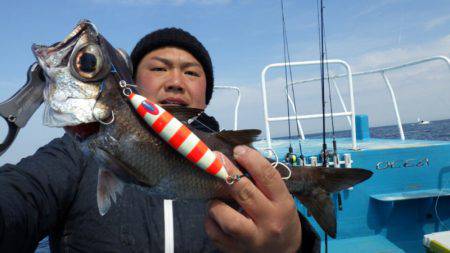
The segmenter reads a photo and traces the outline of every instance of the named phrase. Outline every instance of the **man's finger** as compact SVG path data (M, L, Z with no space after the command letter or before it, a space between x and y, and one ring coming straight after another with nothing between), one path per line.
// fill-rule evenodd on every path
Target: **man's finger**
M254 219L262 218L266 217L267 213L270 212L270 208L268 208L271 204L267 197L246 177L242 177L238 181L233 183L229 188L231 193L233 197L244 210ZM217 153L223 161L225 167L230 175L243 175L237 167L233 165L231 161L221 153ZM265 206L267 208L261 208L261 206Z
M280 173L274 168L272 166L266 158L264 157L257 151L244 145L241 145L234 148L234 157L238 162L241 165L247 170L252 177L255 182L257 186L265 195L268 199L275 201L279 199L284 199L289 193L285 184L281 178Z
M230 248L233 244L234 239L229 236L222 231L219 226L211 217L207 216L206 216L204 224L205 230L206 233L216 246L224 253L225 249L230 249Z
M209 216L215 221L220 228L225 234L234 238L251 238L256 231L256 227L253 221L240 213L228 205L221 201L217 200L212 200L210 204L208 212Z

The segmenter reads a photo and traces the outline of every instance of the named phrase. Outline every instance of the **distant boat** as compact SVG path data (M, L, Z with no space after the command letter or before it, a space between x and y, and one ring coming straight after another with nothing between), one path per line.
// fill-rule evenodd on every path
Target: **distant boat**
M425 125L430 124L430 121L422 120L419 118L417 120L417 124L421 125Z

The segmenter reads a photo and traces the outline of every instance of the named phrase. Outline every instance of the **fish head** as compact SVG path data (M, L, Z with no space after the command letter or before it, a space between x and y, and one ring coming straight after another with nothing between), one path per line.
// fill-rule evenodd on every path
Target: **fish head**
M95 26L89 20L82 20L76 26L70 34L61 41L49 46L39 45L33 44L32 51L43 70L47 85L44 91L45 106L44 117L44 124L50 126L62 127L63 126L72 126L87 123L95 122L99 119L106 119L109 115L109 110L103 105L96 102L101 92L104 81L111 72L111 64L109 59L99 42L99 34Z

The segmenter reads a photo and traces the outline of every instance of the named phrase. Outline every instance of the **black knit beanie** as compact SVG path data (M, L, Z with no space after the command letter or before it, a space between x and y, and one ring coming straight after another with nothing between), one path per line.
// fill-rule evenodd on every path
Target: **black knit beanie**
M179 28L164 28L150 33L143 37L135 46L131 54L131 59L133 66L133 78L135 78L138 66L141 60L150 52L159 48L171 46L183 49L193 55L202 66L205 73L206 81L206 104L209 104L213 92L214 82L213 69L211 59L208 52L202 44L191 34Z

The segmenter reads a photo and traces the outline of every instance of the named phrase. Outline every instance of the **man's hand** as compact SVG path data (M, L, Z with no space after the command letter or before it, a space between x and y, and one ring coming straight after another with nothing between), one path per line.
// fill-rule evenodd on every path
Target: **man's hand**
M255 183L244 177L229 187L231 195L242 208L241 212L218 200L211 201L209 208L209 215L204 223L206 232L220 250L227 252L294 252L299 249L301 242L301 226L294 201L280 175L262 155L255 150L245 146L239 146L234 149L234 157L240 165L246 169L253 179ZM231 163L223 154L215 153L224 158L225 165L230 175L242 175L238 168Z

